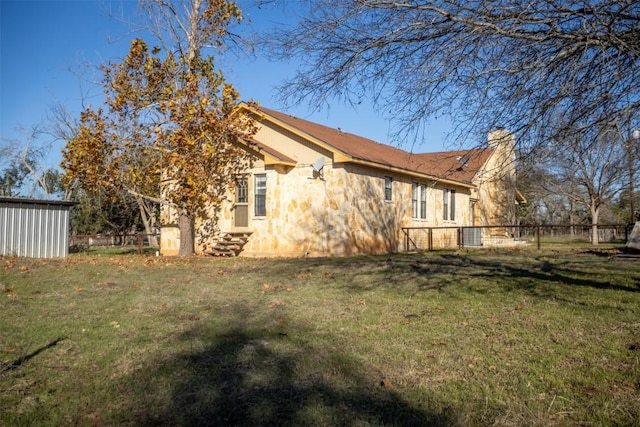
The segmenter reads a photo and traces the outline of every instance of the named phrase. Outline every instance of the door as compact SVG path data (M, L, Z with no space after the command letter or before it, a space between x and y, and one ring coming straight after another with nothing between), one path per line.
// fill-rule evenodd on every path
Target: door
M234 227L248 227L248 178L246 177L236 178L236 190L234 213Z

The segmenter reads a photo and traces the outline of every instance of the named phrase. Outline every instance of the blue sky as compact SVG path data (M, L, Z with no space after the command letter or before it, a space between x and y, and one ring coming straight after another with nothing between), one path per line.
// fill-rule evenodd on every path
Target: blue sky
M144 36L139 33L132 34L129 27L115 17L133 18L136 1L67 1L53 0L32 1L28 0L14 1L0 0L0 116L2 141L25 138L19 127L28 128L44 122L49 106L62 102L69 111L79 114L83 97L86 103L100 104L101 88L93 83L101 78L95 66L108 61L116 61L125 55L132 38ZM258 52L256 58L240 58L228 56L220 64L227 78L239 91L243 99L254 99L264 106L369 138L384 143L393 143L389 138L389 124L363 102L356 110L337 101L323 111L312 113L306 105L290 108L278 102L274 89L287 77L292 76L296 63L272 63ZM249 7L252 0L239 0L247 25L264 28L293 19L293 13L280 7L275 9ZM445 134L449 130L447 120L434 123L430 130L428 139L414 147L414 151L439 151L445 149ZM57 167L63 142L52 146L49 163ZM290 7L294 2L286 2Z

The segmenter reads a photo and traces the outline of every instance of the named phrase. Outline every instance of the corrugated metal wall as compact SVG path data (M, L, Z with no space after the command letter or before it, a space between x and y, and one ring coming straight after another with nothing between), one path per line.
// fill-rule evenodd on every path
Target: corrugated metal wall
M48 202L9 200L0 200L0 255L11 256L20 256L38 258L45 258L66 257L68 253L69 219L70 203L60 202Z

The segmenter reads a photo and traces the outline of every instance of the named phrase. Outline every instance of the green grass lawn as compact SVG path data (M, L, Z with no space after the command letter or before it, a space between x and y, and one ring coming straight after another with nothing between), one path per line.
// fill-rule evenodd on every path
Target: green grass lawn
M640 262L611 258L608 251L556 249L507 251L486 250L328 259L229 259L75 255L65 260L37 260L0 258L0 425L144 425L165 426L225 425L358 426L375 425L626 426L640 423Z

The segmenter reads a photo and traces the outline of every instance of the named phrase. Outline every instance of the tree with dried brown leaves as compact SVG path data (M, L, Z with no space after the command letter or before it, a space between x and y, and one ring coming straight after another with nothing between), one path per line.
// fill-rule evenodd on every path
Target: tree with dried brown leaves
M153 17L165 18L172 24L161 28L171 31L158 33L162 47L151 48L141 39L132 40L128 55L120 63L104 64L105 109L88 109L82 114L80 133L68 142L63 154L63 166L68 181L79 180L87 187L114 186L136 197L171 206L176 213L180 236L179 256L191 255L194 250L194 220L205 216L204 212L221 203L237 172L246 168L252 159L237 144L238 139L250 138L255 130L252 121L235 111L240 96L214 65L214 58L203 53L208 48L222 42L230 22L241 18L240 11L233 2L221 0L142 1L146 9L158 11Z

